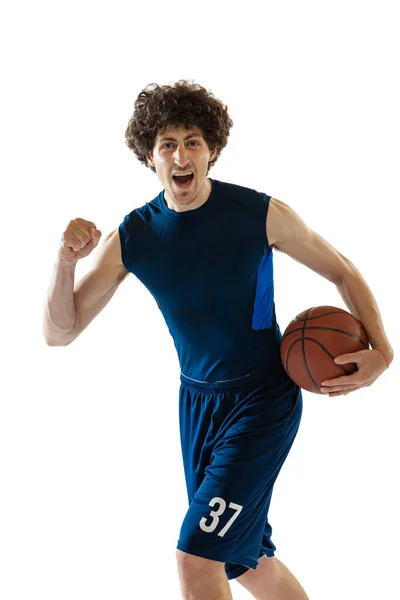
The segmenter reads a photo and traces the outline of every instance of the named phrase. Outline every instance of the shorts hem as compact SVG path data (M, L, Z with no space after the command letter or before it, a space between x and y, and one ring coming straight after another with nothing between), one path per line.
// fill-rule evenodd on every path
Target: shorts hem
M230 555L226 556L222 556L214 551L201 550L189 549L181 544L177 544L177 549L188 554L220 562L227 563L233 563L238 565L238 568L243 567L247 570L248 568L256 569L258 562L248 558L233 557Z
M249 570L249 568L255 569L257 567L248 567L242 564L238 564L235 568L229 570L227 573L228 580L232 580L238 578ZM266 555L267 558L271 558L275 556L275 555L273 551L269 551L268 553L263 553L259 558L259 559Z

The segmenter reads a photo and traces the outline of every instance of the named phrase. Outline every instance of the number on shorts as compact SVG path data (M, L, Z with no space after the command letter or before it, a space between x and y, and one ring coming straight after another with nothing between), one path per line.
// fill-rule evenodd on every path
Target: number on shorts
M213 521L210 525L206 525L207 518L203 517L199 523L201 529L206 532L209 533L213 532L216 528L219 522L219 518L224 512L226 508L226 501L219 497L215 497L210 501L209 506L213 506L217 503L219 504L219 508L215 511L211 511L209 517L212 517ZM231 518L227 523L223 529L218 533L218 536L223 537L228 530L239 515L243 507L243 506L230 502L229 507L236 511Z

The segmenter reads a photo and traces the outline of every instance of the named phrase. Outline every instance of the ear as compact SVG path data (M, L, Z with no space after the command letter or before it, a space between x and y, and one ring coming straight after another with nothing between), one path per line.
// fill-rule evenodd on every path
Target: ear
M212 150L212 151L210 155L209 162L210 162L216 157L217 153L217 151L219 150L216 149Z
M146 158L148 163L154 168L155 168L154 160L153 159L152 155L147 155Z

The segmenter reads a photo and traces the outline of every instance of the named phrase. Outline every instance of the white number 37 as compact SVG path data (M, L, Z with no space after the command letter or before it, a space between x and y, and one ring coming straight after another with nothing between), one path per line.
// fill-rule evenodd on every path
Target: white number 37
M206 525L207 520L208 519L204 517L200 520L199 525L202 530L208 533L213 532L216 528L219 522L219 518L224 512L226 508L226 501L219 497L215 497L210 501L209 506L213 507L217 503L219 504L219 508L215 511L211 511L209 516L213 519L210 525ZM228 530L239 515L243 507L243 506L230 502L228 507L231 508L235 511L231 519L227 522L225 526L217 535L223 537Z

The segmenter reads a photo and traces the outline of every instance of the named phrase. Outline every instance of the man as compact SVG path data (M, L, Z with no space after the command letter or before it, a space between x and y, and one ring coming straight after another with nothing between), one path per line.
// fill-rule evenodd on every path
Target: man
M75 262L91 253L101 235L93 222L75 218L66 228L46 303L44 332L48 345L69 345L103 309L128 273L134 273L154 296L175 342L181 369L179 415L183 459L189 503L176 550L183 599L231 600L229 580L236 579L257 599L306 600L307 594L292 573L276 557L267 516L274 484L296 436L302 415L302 391L288 378L281 364L279 350L281 335L276 319L273 290L272 248L277 248L334 283L349 309L365 326L372 348L340 357L343 362L357 362L357 373L325 382L322 391L331 395L347 394L371 383L387 368L394 357L374 297L356 267L304 223L287 204L254 190L206 177L226 144L232 123L222 103L200 86L181 81L171 86L149 86L139 94L126 133L127 143L141 162L156 173L164 189L156 198L128 214L118 228L106 237L91 271L74 287Z

